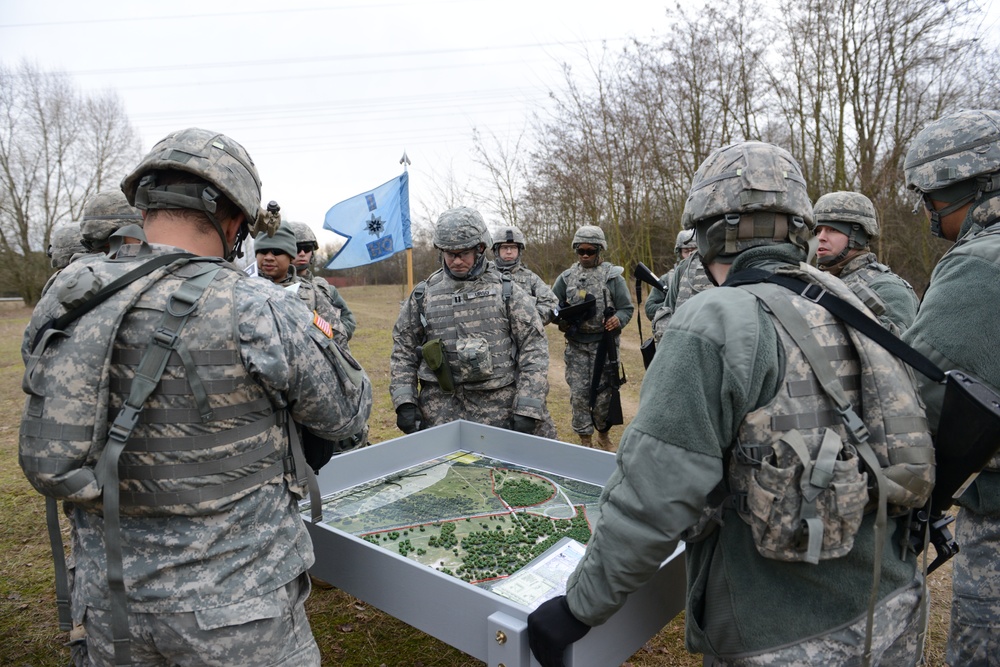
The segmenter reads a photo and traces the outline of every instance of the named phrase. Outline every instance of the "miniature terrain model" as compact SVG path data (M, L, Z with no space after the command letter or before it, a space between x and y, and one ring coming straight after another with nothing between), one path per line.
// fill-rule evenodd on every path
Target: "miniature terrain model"
M597 500L616 462L609 453L481 425L458 421L335 457L319 474L323 520L308 524L316 552L315 575L419 629L491 665L526 667L532 662L527 644L526 617L544 599L560 594L597 520ZM648 584L631 595L625 607L569 650L572 667L621 664L684 607L684 565L678 548Z

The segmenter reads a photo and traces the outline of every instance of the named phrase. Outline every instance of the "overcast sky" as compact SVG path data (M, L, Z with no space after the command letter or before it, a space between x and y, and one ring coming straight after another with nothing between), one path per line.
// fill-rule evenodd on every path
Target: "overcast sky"
M225 133L244 145L255 160L263 182L263 200L277 199L285 216L320 229L326 211L337 202L386 182L402 171L399 161L404 149L410 158L411 209L416 221L423 211L420 202L430 203L432 183L446 184L450 172L459 185L466 185L472 173L472 128L501 137L517 136L533 111L544 108L549 89L562 89L561 63L571 63L581 72L605 44L615 52L632 36L644 41L667 30L664 0L383 0L183 1L157 4L117 0L0 0L0 61L11 66L24 57L46 70L65 70L83 90L117 90L146 150L170 131L194 125ZM999 31L1000 0L978 0L989 10L985 24Z
M224 133L243 144L255 160L263 182L263 200L277 199L285 216L320 229L325 212L337 202L386 182L403 171L399 161L405 149L410 159L410 189L414 216L420 215L419 200L428 201L431 181L446 182L450 171L463 186L471 174L472 128L504 137L517 135L532 111L544 105L549 90L562 84L561 62L585 67L588 54L599 54L603 41L617 51L631 35L643 39L666 31L665 0L447 0L233 1L149 3L113 0L0 0L0 61L12 66L24 57L45 69L67 71L82 90L114 89L120 94L145 150L172 130L195 125Z

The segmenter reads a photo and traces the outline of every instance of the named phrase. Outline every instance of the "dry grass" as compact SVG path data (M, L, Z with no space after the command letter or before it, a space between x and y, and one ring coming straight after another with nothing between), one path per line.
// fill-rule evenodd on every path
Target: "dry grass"
M23 397L19 386L23 368L19 353L21 335L31 313L27 308L4 305L0 310L0 530L0 634L0 665L50 667L67 664L66 634L59 631L56 621L51 560L45 528L43 499L26 483L17 464L16 436ZM482 663L338 590L315 590L306 606L325 664L360 666L464 666ZM391 347L391 331L405 290L401 287L363 286L340 290L361 323L350 347L373 381L375 404L370 424L373 443L399 436L388 394L388 358ZM678 617L646 644L627 663L636 667L701 666L701 657L685 652L683 640L683 617ZM550 326L550 408L561 438L573 442L567 389L563 376L563 337ZM942 665L950 596L950 566L932 576L933 599L927 664L934 666ZM623 335L623 359L629 378L621 393L626 423L635 415L642 375L637 329L632 323ZM611 436L618 437L622 429L616 426Z

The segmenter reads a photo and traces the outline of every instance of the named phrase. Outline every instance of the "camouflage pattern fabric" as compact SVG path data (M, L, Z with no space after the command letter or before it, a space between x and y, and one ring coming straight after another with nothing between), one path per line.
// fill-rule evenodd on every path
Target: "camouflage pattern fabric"
M65 268L75 255L88 252L81 241L81 232L80 225L76 220L57 224L51 232L49 254L52 267L58 269Z
M514 384L494 390L478 391L457 384L455 394L449 394L441 390L439 385L431 383L422 383L420 391L418 405L423 416L421 429L424 429L462 419L500 428L510 429L514 401L517 392Z
M599 343L582 343L567 339L564 355L565 379L570 389L570 397L572 412L572 427L575 433L585 435L594 433L594 423L605 423L611 399L610 391L598 394L592 417L589 403L591 380ZM615 337L616 347L620 345L619 337Z
M120 189L98 192L85 203L81 225L82 237L91 249L97 250L108 242L109 237L116 231L125 226L135 224L142 226L143 219L138 210L130 206L124 194Z
M314 282L302 278L293 267L289 267L289 272L283 280L274 284L287 289L297 285L293 290L311 311L315 311L322 318L331 325L336 343L348 351L350 336L345 323L342 318L342 311L330 296L330 293Z
M957 517L955 536L961 550L953 562L951 619L946 656L949 665L992 665L1000 656L1000 524L995 517L989 517L961 508Z
M878 262L874 253L861 253L846 261L838 272L834 272L877 317L882 325L897 335L905 331L913 322L919 305L919 299L910 285L887 266Z
M271 592L231 605L203 611L163 614L129 613L129 625L134 629L131 645L133 663L137 665L166 667L192 664L221 667L319 667L320 653L312 634L304 605L310 591L309 576L301 575L286 585ZM86 621L88 636L88 652L91 665L114 665L114 651L110 631L110 611L90 609Z
M535 303L535 307L543 324L547 325L554 321L554 311L558 306L558 299L546 283L536 274L518 262L507 273L522 289L532 297Z
M695 295L715 286L711 281L699 254L695 253L684 260L670 273L669 282L665 283L668 290L661 305L652 318L654 340L658 345L672 317L681 305Z
M455 280L441 269L428 278L422 303L413 292L403 303L393 330L393 348L390 360L390 390L394 409L405 403L415 403L423 409L427 401L436 401L437 378L417 351L426 341L438 338L443 340L449 366L459 391L455 410L442 419L470 419L489 413L489 424L506 425L514 413L540 420L546 416L548 349L542 324L531 297L515 284L511 284L510 299L505 303L503 297L503 279L490 262L483 273L469 280ZM490 363L484 366L465 367L474 361L465 342L485 341L487 336L492 340ZM515 387L515 398L510 402L500 390L508 386ZM424 408L427 424L444 423ZM478 396L483 405L463 404L466 396ZM507 356L496 351L505 348L508 340L511 352Z
M666 297L665 293L656 288L650 287L648 296L644 304L644 311L648 319L652 321ZM669 286L675 271L676 267L659 277L660 282L665 286Z
M912 667L922 663L922 653L926 627L922 622L920 607L922 583L918 578L901 591L879 602L875 609L871 664L898 667ZM862 619L846 627L782 648L751 656L729 658L706 656L705 667L813 667L817 665L860 665L866 632L866 620ZM969 663L950 663L954 665Z
M288 482L280 474L246 493L236 495L222 506L210 500L193 507L158 508L157 516L121 516L124 573L130 613L193 612L231 605L275 591L302 574L313 562L312 548ZM371 385L363 371L313 324L313 317L300 300L273 286L248 278L232 268L224 268L183 331L198 347L229 346L240 363L228 367L228 376L240 384L248 379L264 398L260 411L287 409L295 422L320 437L337 442L364 429L371 407ZM109 609L103 515L76 504L73 519L79 531L73 604L74 616L89 608ZM133 436L140 440L157 431L180 442L207 437L205 447L212 447L217 435L239 426L239 421L224 421L229 396L222 381L219 395L207 384L210 404L218 413L213 422L187 423L170 413L145 412ZM155 254L180 251L176 247L136 245L122 246L117 263L94 254L65 272L39 303L26 330L22 350L25 355L39 325L66 310L55 296L62 281L76 278L78 272L106 266L124 273L141 250ZM150 312L159 313L165 291L156 284L142 307L127 313L116 339L137 342L141 351L150 333L141 327ZM104 346L85 346L86 340L71 328L66 344L78 352L57 357L71 376L79 365L100 364L86 355L106 352L108 334L97 329L90 334L104 341ZM191 395L169 393L184 382L184 365L169 366L153 399L173 404L186 399L193 408ZM188 462L190 454L182 450L146 454L158 462ZM113 312L117 301L114 296L91 313ZM132 490L126 465L122 491ZM112 387L110 398L116 406L123 396ZM89 392L92 416L96 386ZM276 444L287 450L286 438ZM95 429L107 429L106 420ZM162 281L180 283L169 276Z

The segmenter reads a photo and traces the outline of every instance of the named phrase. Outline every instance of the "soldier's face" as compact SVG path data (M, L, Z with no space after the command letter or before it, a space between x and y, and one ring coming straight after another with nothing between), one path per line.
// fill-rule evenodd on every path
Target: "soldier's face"
M442 250L444 261L451 274L458 278L464 278L474 266L476 259L476 248L466 249L467 250L453 251Z
M311 250L311 246L299 244L297 248L297 254L293 261L294 267L299 268L308 266L314 252Z
M599 247L586 243L582 243L577 247L576 252L580 265L585 268L592 268L599 264Z
M817 256L820 258L838 256L847 246L849 237L845 234L825 225L816 226L815 235L818 241Z
M685 259L689 257L696 249L694 248L681 248L680 253L681 259Z
M504 243L499 246L498 253L500 259L506 262L510 262L516 260L519 255L519 245L512 243Z
M288 272L288 269L291 263L291 257L283 252L268 249L264 251L258 250L256 254L258 267L258 271L273 281L279 281L284 279Z

